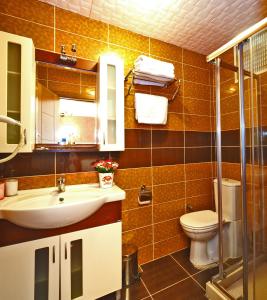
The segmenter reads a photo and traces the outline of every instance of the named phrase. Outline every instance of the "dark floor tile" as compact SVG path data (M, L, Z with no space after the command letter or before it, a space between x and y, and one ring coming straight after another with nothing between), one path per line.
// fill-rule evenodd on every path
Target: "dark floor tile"
M181 250L171 254L171 255L176 261L182 265L182 267L186 269L190 274L194 274L200 271L194 267L192 263L191 263L189 258L190 254L190 248L186 248L186 249Z
M142 265L143 272L142 274L142 278L146 286L151 294L152 294L187 277L188 275L169 255L164 257L146 264Z
M198 284L194 282L191 278L189 278L172 286L154 295L153 294L153 299L156 300L206 300L204 289L203 291Z
M214 267L214 268L207 269L198 273L193 276L194 279L198 281L200 285L204 288L206 287L206 282L210 281L212 277L213 276L217 274L218 274L219 270L218 267Z
M140 300L149 297L149 295L140 279L139 281L126 288L123 288L121 294L121 300Z
M136 300L151 299L148 297L150 297L141 280L140 280L133 284L128 287L122 289L121 292L120 296L120 300ZM113 293L109 294L97 299L98 300L116 300L116 293Z

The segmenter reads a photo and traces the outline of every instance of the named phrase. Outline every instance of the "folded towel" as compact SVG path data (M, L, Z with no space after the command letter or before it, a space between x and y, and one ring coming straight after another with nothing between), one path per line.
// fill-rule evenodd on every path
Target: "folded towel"
M133 74L134 72L134 77L140 79L151 81L154 81L158 82L167 83L173 80L175 78L172 78L164 76L159 76L153 75L146 73L134 71Z
M153 75L166 77L170 78L174 78L175 77L174 70L174 65L171 63L169 63L158 60L142 55L140 55L135 61L134 65L134 69L135 71Z
M136 78L134 78L134 84L145 85L151 86L155 86L164 87L165 85L165 83L155 82L147 80Z
M168 99L165 97L146 94L140 93L135 93L135 106L136 112L135 116L138 123L151 124L166 124L167 120L168 104Z

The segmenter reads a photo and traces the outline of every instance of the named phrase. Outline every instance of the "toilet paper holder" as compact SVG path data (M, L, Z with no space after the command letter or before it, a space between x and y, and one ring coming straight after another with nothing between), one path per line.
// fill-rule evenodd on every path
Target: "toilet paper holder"
M144 185L142 185L139 192L138 201L139 205L143 205L150 204L152 200L152 193L151 189L148 188Z

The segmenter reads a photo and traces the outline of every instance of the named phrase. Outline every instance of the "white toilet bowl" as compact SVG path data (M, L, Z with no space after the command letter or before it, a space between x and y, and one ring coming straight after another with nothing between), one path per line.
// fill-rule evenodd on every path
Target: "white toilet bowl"
M210 210L204 210L186 214L180 217L180 222L182 227L186 235L191 239L190 254L190 260L193 265L199 269L204 268L208 265L217 261L218 259L218 245L217 241L218 223L218 218L217 213Z

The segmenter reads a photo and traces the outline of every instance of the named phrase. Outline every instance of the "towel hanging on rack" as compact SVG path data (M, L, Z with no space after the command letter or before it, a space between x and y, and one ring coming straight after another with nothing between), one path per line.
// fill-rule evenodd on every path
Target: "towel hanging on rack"
M164 77L168 78L169 80L174 78L175 77L174 70L174 65L171 63L169 63L152 58L144 55L140 55L135 61L134 66L134 72L138 72L148 74L153 76Z
M168 104L168 100L166 97L158 96L147 94L139 93L135 93L135 106L136 112L135 116L138 123L151 124L166 124L167 120Z

